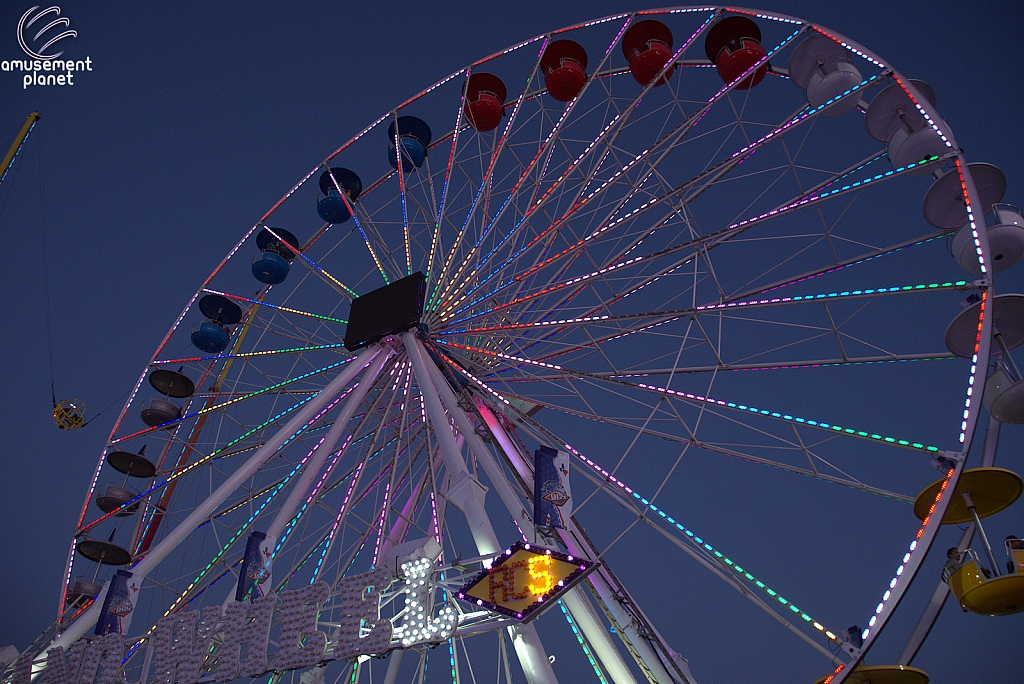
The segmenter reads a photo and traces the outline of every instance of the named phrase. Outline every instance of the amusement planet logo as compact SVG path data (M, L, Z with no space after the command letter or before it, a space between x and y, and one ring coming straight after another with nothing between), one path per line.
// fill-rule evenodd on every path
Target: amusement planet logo
M17 25L17 36L20 47L31 59L3 60L0 64L0 71L9 72L19 71L23 73L22 81L24 90L31 86L73 86L76 72L92 71L92 61L88 56L83 60L67 60L57 59L63 54L63 50L47 54L51 48L57 49L57 43L69 38L77 38L77 31L70 29L70 19L60 16L62 10L55 5L39 11L39 6L34 6L23 14Z

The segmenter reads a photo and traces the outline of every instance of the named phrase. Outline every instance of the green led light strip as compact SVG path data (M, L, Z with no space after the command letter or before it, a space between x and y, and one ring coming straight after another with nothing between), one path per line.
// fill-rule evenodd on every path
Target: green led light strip
M608 684L600 668L583 637L561 599L558 599L557 602L571 629L599 680L603 684Z
M613 484L658 514L676 529L684 533L689 540L710 552L738 575L765 592L824 635L831 640L837 640L836 635L762 582L701 538L663 511L571 446L563 443L564 447L609 483ZM487 385L466 371L461 371L466 377L506 404L510 405L507 399Z
M205 288L205 292L257 305L263 307L267 307L281 311L309 317L321 320L348 325L347 320L322 315L260 301L240 296ZM357 294L350 290L332 277L332 280L354 296Z

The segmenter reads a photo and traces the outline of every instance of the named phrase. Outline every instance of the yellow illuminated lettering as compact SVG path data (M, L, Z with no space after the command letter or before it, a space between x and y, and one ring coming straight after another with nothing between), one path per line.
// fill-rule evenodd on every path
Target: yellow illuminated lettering
M528 559L528 572L531 579L536 581L536 584L532 583L526 585L526 590L534 595L541 595L545 594L552 589L555 583L555 579L550 572L552 565L551 558L547 556L536 556Z

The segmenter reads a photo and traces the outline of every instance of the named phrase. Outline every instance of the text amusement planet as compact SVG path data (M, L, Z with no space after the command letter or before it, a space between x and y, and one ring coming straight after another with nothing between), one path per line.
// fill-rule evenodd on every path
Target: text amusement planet
M77 31L70 28L70 19L61 15L61 9L55 5L41 10L39 6L33 6L22 15L16 28L18 42L22 50L28 58L6 59L0 61L0 71L21 73L23 89L36 86L73 86L80 72L91 72L93 68L92 58L87 56L82 59L62 59L63 51L58 49L63 41L77 38Z

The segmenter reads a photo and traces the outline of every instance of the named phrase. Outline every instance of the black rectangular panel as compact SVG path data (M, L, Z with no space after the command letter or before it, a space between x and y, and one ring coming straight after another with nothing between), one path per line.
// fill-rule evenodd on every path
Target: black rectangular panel
M424 273L418 272L405 278L356 298L352 303L344 341L345 347L352 352L378 341L386 336L402 332L414 327L419 323L423 311L426 289Z

